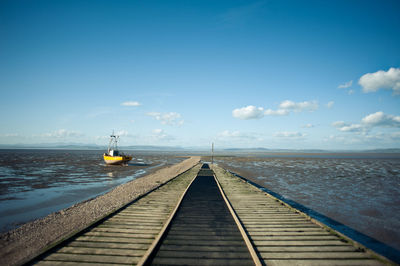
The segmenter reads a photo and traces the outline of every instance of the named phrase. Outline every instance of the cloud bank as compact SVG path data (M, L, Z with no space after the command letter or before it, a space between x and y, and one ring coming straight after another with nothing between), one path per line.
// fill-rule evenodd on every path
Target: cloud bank
M297 139L303 138L307 135L306 134L299 132L290 132L284 131L282 132L277 132L273 135L276 137L280 138Z
M317 101L313 101L295 102L289 100L285 100L279 104L279 108L275 110L271 109L265 109L262 107L258 107L251 105L245 107L234 109L232 112L232 117L244 120L255 119L259 119L265 116L281 116L288 115L292 112L300 112L307 111L312 112L318 109L319 106Z
M58 138L79 137L83 136L83 134L76 131L71 131L63 129L60 129L52 132L42 134L43 137Z
M370 114L362 118L361 122L357 124L350 124L343 121L337 121L331 124L335 127L340 131L345 132L366 132L376 127L400 128L400 116L397 116L386 114L381 111L374 113Z

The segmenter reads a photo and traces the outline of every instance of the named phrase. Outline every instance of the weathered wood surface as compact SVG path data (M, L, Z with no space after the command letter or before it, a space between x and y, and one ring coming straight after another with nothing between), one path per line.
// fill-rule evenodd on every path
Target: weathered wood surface
M240 219L261 260L267 265L280 265L284 266L289 265L382 265L382 263L366 252L359 249L338 235L329 231L314 223L306 216L284 205L279 201L253 186L234 176L219 167L215 166L213 168L217 178L235 211Z
M198 176L189 188L164 238L148 263L155 265L254 265L252 258L239 230L220 192L211 170L200 170Z
M132 265L140 263L159 265L245 265L254 263L235 222L224 201L210 170L199 170L201 166L197 166L101 222L59 245L35 261L38 265ZM213 166L216 177L246 233L258 256L262 263L269 265L382 265L382 262L332 231L311 221L308 217L285 205L278 200L218 167ZM179 207L175 207L195 175L199 175L189 188ZM167 228L166 223L175 209L178 211ZM165 235L161 238L161 231L166 228ZM161 241L154 245L159 236Z
M198 165L187 172L182 174L170 182L116 213L111 217L71 239L61 244L56 248L41 256L33 264L42 265L136 265L148 249L160 231L163 225L176 205L180 197L197 174L201 165Z

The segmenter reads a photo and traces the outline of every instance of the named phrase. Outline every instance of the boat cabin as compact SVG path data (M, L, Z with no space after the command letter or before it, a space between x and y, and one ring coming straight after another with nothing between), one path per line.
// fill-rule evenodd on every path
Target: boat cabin
M119 156L119 151L117 150L110 150L109 153L110 156Z

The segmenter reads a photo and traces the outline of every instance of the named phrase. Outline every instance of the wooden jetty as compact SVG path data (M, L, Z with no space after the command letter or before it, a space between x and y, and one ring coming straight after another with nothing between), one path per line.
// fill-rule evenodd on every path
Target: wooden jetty
M83 231L51 248L26 264L43 265L375 265L392 264L385 259L323 225L317 223L297 210L289 207L277 199L240 179L221 168L213 165L211 170L207 164L194 167L152 192L128 205Z

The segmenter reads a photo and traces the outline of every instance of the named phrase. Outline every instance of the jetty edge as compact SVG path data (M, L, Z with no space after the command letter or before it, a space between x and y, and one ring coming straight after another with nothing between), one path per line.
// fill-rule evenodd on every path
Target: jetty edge
M25 224L20 227L0 235L0 255L1 265L20 265L27 262L47 250L108 216L133 201L157 189L184 172L189 170L200 162L200 156L193 156L181 162L174 165L162 168L152 173L118 186L109 192L89 200L84 201L62 210L51 214L45 217Z

